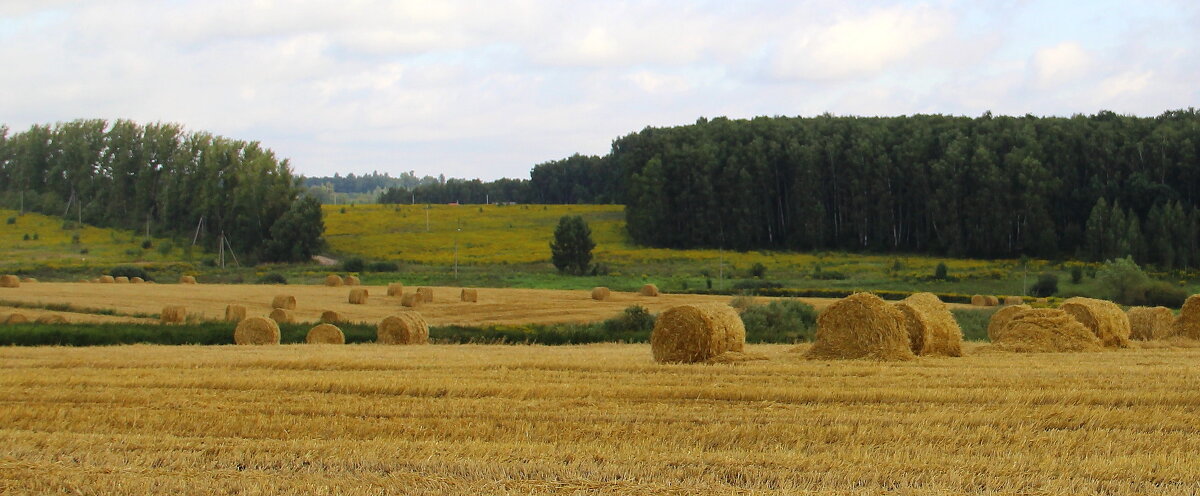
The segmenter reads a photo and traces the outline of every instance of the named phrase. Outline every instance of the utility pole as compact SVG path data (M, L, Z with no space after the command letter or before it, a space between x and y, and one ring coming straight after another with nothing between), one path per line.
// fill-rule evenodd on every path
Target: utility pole
M454 240L454 277L457 281L458 277L458 236L461 231L461 220L460 218L459 225L456 229L456 232Z

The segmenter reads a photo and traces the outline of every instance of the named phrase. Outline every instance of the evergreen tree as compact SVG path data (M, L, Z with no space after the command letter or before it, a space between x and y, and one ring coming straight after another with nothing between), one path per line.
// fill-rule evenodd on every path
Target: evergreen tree
M591 238L590 228L581 216L563 216L555 230L554 239L550 244L552 260L555 267L562 273L578 275L582 275L586 273L590 266L595 243Z

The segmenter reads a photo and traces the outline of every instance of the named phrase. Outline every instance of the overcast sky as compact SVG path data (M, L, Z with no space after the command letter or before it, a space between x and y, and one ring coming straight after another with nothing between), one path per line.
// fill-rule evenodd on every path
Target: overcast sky
M919 113L1068 115L1106 110L1146 116L1200 104L1200 8L1197 1L963 1L959 2L777 1L334 1L200 0L138 1L0 0L0 122L20 131L32 124L91 118L174 122L238 139L261 141L306 175L379 171L485 178L527 177L531 165L576 154L605 154L614 138L646 127L692 123L698 117L776 115L895 115Z

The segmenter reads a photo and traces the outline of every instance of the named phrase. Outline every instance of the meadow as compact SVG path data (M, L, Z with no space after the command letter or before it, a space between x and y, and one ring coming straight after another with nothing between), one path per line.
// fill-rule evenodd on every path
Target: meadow
M78 224L58 217L32 213L21 214L15 210L0 209L0 269L24 269L46 271L55 269L106 268L116 264L176 262L184 260L191 253L170 240L155 237L147 238L141 233Z

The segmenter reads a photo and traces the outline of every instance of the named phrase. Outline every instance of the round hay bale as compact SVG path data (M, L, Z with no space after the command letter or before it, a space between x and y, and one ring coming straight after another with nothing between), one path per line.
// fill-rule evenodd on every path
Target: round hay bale
M592 290L591 295L592 300L601 301L607 300L611 296L611 292L608 288L604 287L597 287Z
M306 343L311 344L345 344L345 337L343 332L337 327L328 323L322 323L312 328L306 335Z
M404 294L401 298L401 305L405 307L413 307L413 308L421 306L424 301L422 295L415 293L410 293L408 294Z
M18 324L24 324L29 322L29 318L23 314L14 312L8 315L0 321L7 325Z
M1003 305L1020 305L1024 304L1023 298L1018 296L1006 296L1003 301Z
M639 291L640 296L656 297L660 294L659 290L656 285L652 284L644 284Z
M402 283L389 283L387 289L387 296L392 297L398 297L403 295L403 289L404 287Z
M434 301L434 294L432 288L425 287L417 288L417 292L421 297L422 302L426 303L430 303Z
M334 324L343 322L343 318L340 313L331 310L323 311L320 317L320 322L325 323Z
M55 314L46 314L39 317L35 320L36 323L41 324L66 324L67 320L63 316Z
M101 282L100 278L95 278L89 281L92 283L99 283Z
M1109 301L1080 297L1074 297L1064 301L1060 308L1069 314L1094 333L1104 347L1127 348L1130 344L1131 327L1128 317L1120 307Z
M985 295L986 302L986 306L997 306L1001 303L997 296L991 295Z
M103 275L98 279L99 283L108 284L116 283L115 282L115 278L112 277L114 276L108 275Z
M281 339L280 329L275 321L261 317L249 317L239 322L235 328L234 337L235 344L242 345L260 345L279 344Z
M1040 304L1049 304L1049 298L1043 297L1036 299L1035 303Z
M460 296L460 300L463 302L471 302L473 303L478 301L478 293L476 289L462 289Z
M1171 333L1174 336L1178 336L1191 339L1200 339L1200 295L1191 295L1187 299L1182 307L1179 315L1173 323Z
M140 284L145 282L144 278L139 277L135 276L129 279L129 282L133 284Z
M995 342L998 340L1000 335L1009 322L1021 312L1032 309L1029 305L1014 305L1007 306L996 311L990 318L987 331L988 335L990 341Z
M909 339L908 331L904 324L905 318L900 311L877 296L869 293L855 293L834 303L821 312L817 319L815 342L806 355L810 359L851 359L864 358L878 360L910 360L914 358Z
M116 284L126 284L130 283L130 279L126 276L118 276L114 278Z
M197 284L197 279L193 276L185 275L180 277L179 284Z
M349 275L344 278L344 286L357 286L361 284L360 280L357 276Z
M907 330L911 349L915 355L934 355L954 357L962 356L962 331L947 305L934 294L927 293L915 293L894 305L904 315L904 325Z
M415 312L405 312L387 317L380 322L377 327L377 342L381 344L429 344L429 329L425 319Z
M17 276L13 275L5 275L0 277L0 288L18 288L20 285L20 280Z
M348 303L353 304L366 304L369 296L367 288L354 288L350 290L348 297Z
M692 363L703 362L728 352L743 352L745 343L745 327L737 311L727 305L680 305L664 311L656 320L651 337L652 354L655 361L661 363Z
M246 308L241 305L231 304L226 306L224 320L230 322L239 322L246 318Z
M1130 338L1136 340L1151 340L1168 338L1172 335L1175 316L1171 310L1165 307L1159 306L1155 307L1132 307L1127 312L1127 316L1130 322L1131 333Z
M27 277L22 279L21 280L22 283L36 283L39 281L35 278L31 277Z
M343 286L344 282L342 278L335 274L328 274L325 280L325 286L332 287L339 287Z
M289 295L278 295L273 298L272 303L272 308L279 309L292 310L296 308L296 297Z
M293 314L288 310L280 308L274 308L269 316L271 320L281 324L287 324L294 323L295 321Z
M163 307L160 316L161 323L166 324L171 324L184 323L186 320L187 312L184 306L171 305Z
M987 300L985 296L981 295L973 295L971 298L971 305L976 306L987 306Z
M1098 338L1082 324L1064 310L1044 308L1021 311L1009 321L992 345L992 349L1015 352L1088 352L1101 351L1102 347Z

